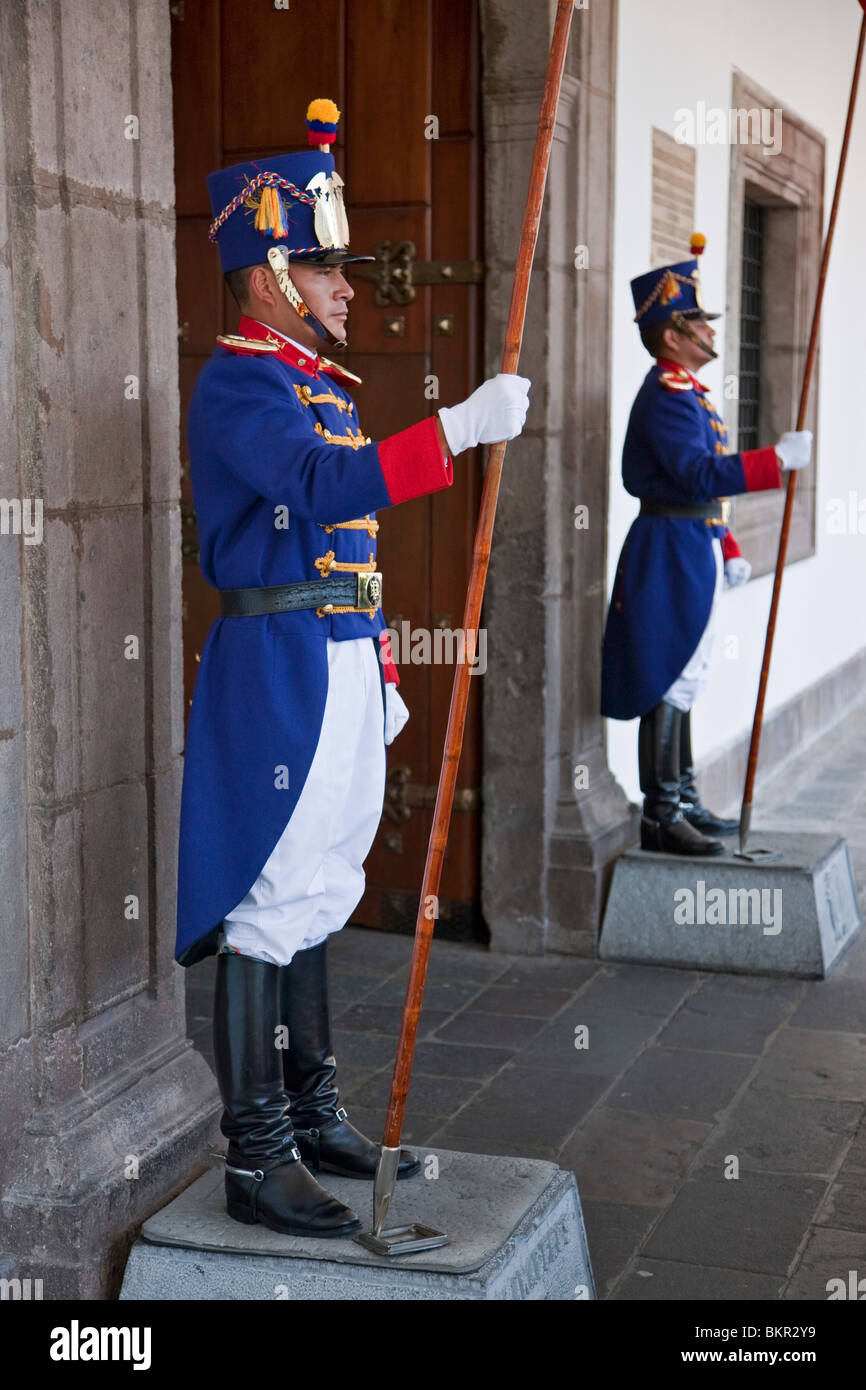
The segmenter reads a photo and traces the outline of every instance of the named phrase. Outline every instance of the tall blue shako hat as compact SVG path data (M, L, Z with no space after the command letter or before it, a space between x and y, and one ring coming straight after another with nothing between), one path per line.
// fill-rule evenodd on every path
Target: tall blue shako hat
M631 287L636 312L634 320L640 327L668 322L696 343L712 358L718 356L713 350L699 340L688 326L688 319L712 320L721 317L719 313L706 311L701 303L697 259L705 249L706 237L696 232L690 239L690 248L695 258L687 261L657 268L632 280Z
M333 101L319 98L309 104L306 120L310 150L244 162L208 175L207 184L214 218L207 233L219 250L223 273L249 266L270 263L282 291L301 318L330 343L338 343L306 306L290 275L291 261L328 265L376 259L350 253L343 184L329 149L336 137L340 112Z

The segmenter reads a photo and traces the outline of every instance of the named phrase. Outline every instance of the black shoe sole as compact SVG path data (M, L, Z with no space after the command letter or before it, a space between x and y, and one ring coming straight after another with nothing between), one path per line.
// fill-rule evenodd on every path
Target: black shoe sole
M267 1228L281 1234L295 1235L311 1239L330 1238L340 1238L350 1235L360 1229L362 1222L358 1219L335 1228L315 1229L287 1222L283 1223L267 1219L263 1216L253 1217L247 1207L236 1203L227 1203L227 1213L234 1220L246 1225L262 1224Z

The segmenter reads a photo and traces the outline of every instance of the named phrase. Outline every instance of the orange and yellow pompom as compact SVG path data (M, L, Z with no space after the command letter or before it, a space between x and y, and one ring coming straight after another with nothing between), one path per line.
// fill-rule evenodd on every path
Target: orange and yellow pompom
M310 145L329 145L336 139L337 127L341 114L336 104L332 100L321 98L312 100L307 108L306 121L308 129L308 140Z
M707 240L706 236L697 232L691 235L690 244L690 249L695 256L701 256L705 248Z

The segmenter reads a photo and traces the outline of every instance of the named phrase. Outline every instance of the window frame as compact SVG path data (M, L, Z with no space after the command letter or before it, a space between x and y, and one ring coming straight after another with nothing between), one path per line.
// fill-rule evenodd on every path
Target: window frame
M728 384L739 381L743 224L746 200L765 207L765 277L762 322L760 443L771 444L795 425L819 271L823 234L825 138L742 72L733 71L732 108L781 110L782 147L778 154L765 155L763 145L731 142L728 231L727 295L725 350L725 412L732 449L738 447L738 393L730 392ZM756 577L775 570L784 499L782 490L734 498L731 528ZM811 466L798 479L786 564L795 563L816 553L816 456ZM812 382L806 426L816 433L820 350Z

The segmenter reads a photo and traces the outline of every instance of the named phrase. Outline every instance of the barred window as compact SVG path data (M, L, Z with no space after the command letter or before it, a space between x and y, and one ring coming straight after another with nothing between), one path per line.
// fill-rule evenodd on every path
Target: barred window
M744 203L741 274L738 444L739 451L759 448L761 396L761 351L763 299L765 208L747 199Z

